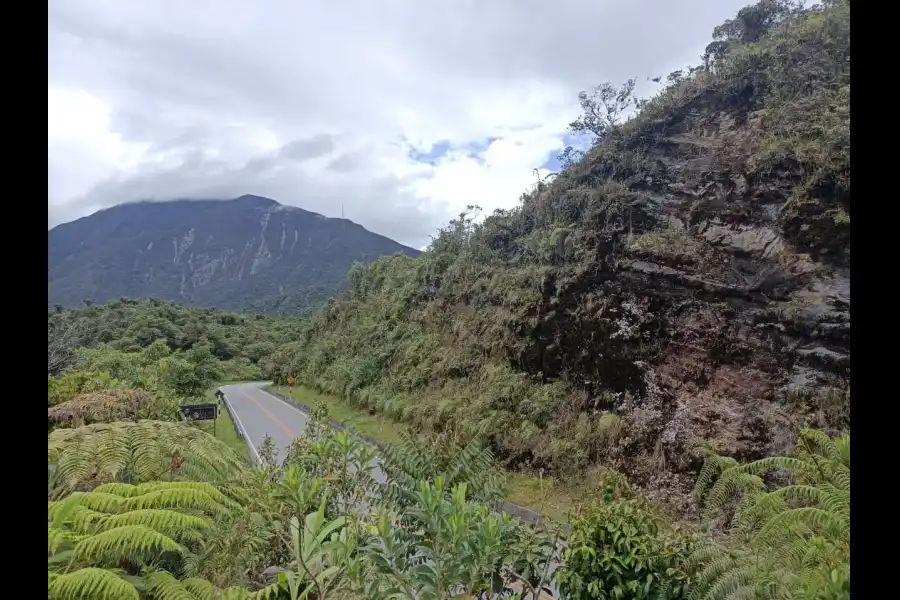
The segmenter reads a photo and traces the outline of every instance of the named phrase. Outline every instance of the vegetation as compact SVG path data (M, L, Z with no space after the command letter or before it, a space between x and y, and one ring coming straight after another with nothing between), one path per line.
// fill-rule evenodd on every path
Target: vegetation
M838 270L849 255L849 37L848 2L831 0L806 10L786 0L762 0L716 30L701 67L670 75L668 87L649 101L634 101L633 86L602 85L580 97L586 113L571 126L597 139L583 156L569 149L567 169L524 196L522 207L476 222L472 212L451 223L420 258L393 256L350 270L349 290L304 322L187 308L159 301L126 301L48 313L48 599L189 599L537 599L551 594L574 599L849 599L849 389L808 413L796 395L779 405L773 398L739 397L780 355L753 345L726 324L741 317L718 293L753 306L752 332L772 325L769 294L788 294L783 273L760 288L712 278L737 267L774 269L777 261L814 260ZM249 464L241 452L179 417L179 404L207 400L211 386L227 379L287 379L289 375L321 392L310 425L278 462L269 442L259 447L260 464ZM511 481L503 467L597 482L566 524L549 518L530 525L494 510ZM770 263L748 251L727 260L693 225L737 215L774 199L783 206L775 219L787 249ZM371 470L375 451L347 430L332 430L326 394L342 397L342 411L416 425L418 436L399 426L378 454L384 482ZM729 413L758 408L741 440L776 426L759 406L785 413L789 436L757 446L738 446ZM655 492L691 480L696 518L679 520ZM677 198L691 213L676 213L660 189L691 189ZM778 330L785 335L804 329L796 314ZM730 182L717 197L697 190L721 184ZM629 122L619 119L636 104L640 112Z
M799 306L815 293L805 291L813 258L821 272L846 267L849 254L849 2L831 0L806 10L787 0L762 0L716 30L703 65L670 75L668 86L649 101L634 100L632 81L621 87L603 85L580 97L586 114L571 124L575 131L595 136L594 146L582 156L570 150L568 168L522 197L522 206L478 220L474 207L441 231L421 257L390 256L356 267L349 273L351 289L312 315L297 340L274 351L272 375L282 385L289 375L317 391L340 396L360 411L372 411L423 430L451 430L462 439L479 434L506 466L569 478L601 463L630 472L640 483L673 490L673 503L690 508L688 476L700 465L699 447L710 442L726 452L754 459L791 444L779 384L792 376L790 364L817 365L794 356L785 341L773 341L766 331L782 331L798 344L822 344L830 357L849 351L847 323L826 324L785 316L775 298ZM747 245L726 251L703 234L720 222L724 230L779 237L777 255ZM798 408L789 418L837 433L849 426L848 412ZM849 390L849 370L830 365L819 378L832 377L835 389ZM680 485L659 478L659 471L674 471ZM815 314L844 310L820 303ZM637 116L623 123L620 117L637 105ZM823 341L826 328L847 333Z

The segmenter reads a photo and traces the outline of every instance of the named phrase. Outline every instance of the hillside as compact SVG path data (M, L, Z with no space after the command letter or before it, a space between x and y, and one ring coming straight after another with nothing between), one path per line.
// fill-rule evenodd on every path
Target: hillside
M76 348L96 348L103 345L116 352L135 353L161 342L172 352L186 352L198 344L215 359L222 361L226 379L260 380L266 375L266 361L276 348L292 341L300 331L303 321L298 318L234 314L211 308L188 307L156 299L141 301L124 299L94 306L75 309L52 309L48 311L48 375L57 375L75 367L77 362L75 352Z
M158 298L234 311L285 314L302 314L343 288L347 272L355 261L366 261L400 252L413 257L419 252L367 230L351 221L326 217L258 196L244 196L230 201L194 200L124 204L56 227L49 231L48 306L76 307L86 300L97 304L120 298Z
M523 195L521 207L493 214L479 224L470 213L451 223L420 258L386 257L351 273L352 289L314 314L300 342L281 350L279 379L290 373L321 390L342 395L361 408L384 413L426 429L484 432L493 450L508 465L576 476L597 463L618 467L652 496L688 513L693 506L690 491L703 458L711 449L747 461L791 448L797 427L812 426L835 432L849 430L850 246L849 93L850 71L849 3L835 0L802 11L788 1L763 0L716 29L703 66L670 75L668 86L650 101L637 101L638 115L622 124L615 117L628 111L632 95L608 85L581 97L585 112L572 128L596 134L596 145L557 176Z

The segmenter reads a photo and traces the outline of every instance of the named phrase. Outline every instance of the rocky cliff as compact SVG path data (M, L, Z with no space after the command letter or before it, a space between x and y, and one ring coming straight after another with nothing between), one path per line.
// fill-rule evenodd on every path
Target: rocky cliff
M373 233L348 220L329 218L257 196L244 196L231 201L191 200L120 205L56 227L49 232L49 305L75 306L86 300L99 304L119 297L142 298L152 297L237 311L302 314L343 288L349 268L357 261L369 261L398 251L414 257L420 252Z
M521 208L498 212L479 224L468 214L450 224L427 253L417 259L385 258L352 275L353 289L317 314L299 347L281 358L285 368L323 389L348 396L355 403L425 427L483 434L507 464L582 477L595 464L613 465L627 473L648 492L686 514L691 511L690 489L705 452L714 451L746 459L782 452L792 443L796 426L809 425L837 431L849 428L850 332L849 3L835 0L803 10L789 2L763 0L716 29L702 67L670 75L670 85L627 123L597 126L602 103L628 94L583 95L586 115L572 125L601 132L594 147L553 179L526 193Z

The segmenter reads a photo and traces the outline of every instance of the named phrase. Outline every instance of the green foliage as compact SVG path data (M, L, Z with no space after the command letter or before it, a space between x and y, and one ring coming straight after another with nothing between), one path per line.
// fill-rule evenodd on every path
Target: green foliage
M416 492L416 481L432 481L440 477L448 491L458 484L464 484L471 499L481 502L492 502L502 497L503 483L501 473L494 467L492 454L476 440L471 440L464 447L457 444L446 435L439 434L418 438L402 432L399 444L384 447L381 452L381 467L387 477L386 489L382 491L382 498L396 506L404 506Z
M179 572L184 559L206 536L216 536L216 520L238 511L238 505L210 484L183 482L154 482L135 486L126 484L108 484L90 492L76 492L59 501L48 503L48 594L53 599L80 598L147 598L153 600L208 597L198 593L205 587L210 592L219 592L210 585L198 586L196 581L178 581L169 571ZM245 590L235 590L236 597L247 598L253 597Z
M682 563L691 551L693 538L676 531L669 530L664 521L639 499L629 498L602 502L591 507L573 523L568 546L565 552L565 566L557 572L556 578L564 595L575 600L598 599L634 599L639 600L655 598L677 599L685 597L687 578Z
M115 380L107 372L93 372L82 370L68 372L58 378L48 380L48 406L53 406L72 399L81 394L101 391L120 387L124 387L124 383Z
M238 476L245 471L244 461L222 442L208 434L186 424L146 420L137 422L123 422L97 424L71 429L58 429L50 433L48 440L48 467L50 475L50 488L57 494L111 482L139 483L160 480L190 479L197 481L224 481Z
M803 598L850 598L850 435L832 439L818 430L803 430L798 433L797 453L789 457L770 457L739 466L734 460L711 457L705 464L695 492L705 503L711 516L721 512L733 515L730 520L734 538L729 545L705 545L690 560L697 573L691 589L691 598L708 599L731 597L739 593L746 597ZM791 481L786 485L771 490L764 477L768 474L780 473Z
M92 347L110 343L114 349L131 352L146 348L158 341L173 352L189 350L197 344L206 344L217 359L226 360L243 357L256 364L267 357L272 347L289 342L297 333L303 321L296 318L233 314L210 308L194 308L159 300L136 301L119 300L86 308L47 312L51 343L57 338L67 337L73 340L72 347Z
M408 528L394 526L399 517L386 512L379 513L375 520L376 533L368 547L367 558L375 568L375 576L364 587L365 597L377 600L390 597L447 599L461 596L472 597L485 592L499 592L502 588L500 573L509 545L515 538L515 528L511 518L492 514L482 505L466 500L466 484L459 484L449 491L439 476L432 484L420 482L414 492L414 505L398 519L410 523Z
M802 430L795 454L741 464L729 457L709 456L694 487L711 539L683 533L658 515L618 472L603 469L593 505L575 518L560 558L560 531L524 525L490 510L504 489L495 456L507 465L573 475L601 463L623 468L623 455L664 440L646 421L653 410L644 366L658 357L673 329L650 300L630 293L617 278L624 260L635 256L683 268L704 266L709 245L690 228L664 224L652 207L680 188L693 204L683 224L724 212L751 210L761 198L784 205L776 217L784 238L802 252L827 254L838 263L849 257L849 2L833 0L803 11L790 0L761 0L716 29L702 66L670 74L666 88L649 101L633 98L633 81L617 87L605 83L579 97L585 113L571 126L594 137L593 147L554 178L539 179L515 210L498 211L479 222L479 208L472 206L442 229L422 257L391 256L351 268L346 294L328 301L306 321L236 315L154 301L124 301L48 313L48 418L56 429L48 435L48 594L52 598L386 598L448 598L540 593L557 563L556 582L568 598L849 598L849 435L832 439L818 431ZM209 435L176 420L178 404L198 398L222 379L271 379L283 384L289 376L365 410L409 423L425 434L379 450L386 484L372 480L373 452L347 431L333 432L319 409L306 433L294 441L283 463L253 469ZM731 190L709 201L705 184L715 180L747 183L746 199ZM620 118L633 105L640 110L632 120Z
M139 592L134 586L110 571L102 569L90 567L63 574L48 573L48 597L55 600L140 600Z
M756 219L758 199L785 206L777 215L779 232L798 249L844 264L849 258L849 2L837 0L800 11L793 2L762 0L716 30L706 65L671 74L668 85L648 101L633 99L633 81L619 87L604 84L581 96L584 113L572 126L594 137L594 148L551 180L537 181L518 207L479 219L479 209L472 206L440 231L428 250L417 258L388 256L351 270L348 291L313 314L296 338L274 350L271 375L280 384L290 375L311 388L345 398L352 405L409 423L416 430L446 431L465 437L483 431L486 443L508 467L542 468L551 475L573 475L599 462L653 449L632 432L642 427L622 410L625 391L639 401L646 393L645 366L680 349L671 346L677 335L667 313L668 298L652 296L620 277L623 262L637 254L671 265L697 267L692 281L728 279L743 267L708 261L709 244L690 224L719 217ZM744 192L714 189L714 181L745 181ZM634 105L641 107L635 117L623 123L623 114ZM621 427L609 429L613 414L620 417Z
M157 418L164 417L170 407L158 404L155 398L143 390L113 389L108 391L83 394L58 404L48 409L48 422L50 426L76 425L127 420L136 420L140 418Z

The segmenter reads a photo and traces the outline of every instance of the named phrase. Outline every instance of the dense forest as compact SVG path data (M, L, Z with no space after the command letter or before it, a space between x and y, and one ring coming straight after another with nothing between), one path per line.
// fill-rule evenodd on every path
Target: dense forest
M715 30L702 66L671 74L667 88L650 100L634 99L632 85L602 85L580 97L585 110L572 129L595 134L595 146L582 155L569 149L565 170L524 195L521 207L476 221L470 212L448 225L420 257L388 257L351 269L349 289L306 320L233 314L152 300L48 311L48 599L397 599L503 598L640 599L850 598L849 302L842 288L849 261L849 2L833 0L805 9L788 0L761 0ZM284 380L289 376L357 407L407 423L415 433L377 451L387 481L376 482L369 467L376 451L346 430L333 429L324 404L281 462L263 448L259 465L215 435L179 419L179 405L200 401L224 380ZM492 510L515 469L590 480L593 493L564 520L544 519L532 525ZM623 124L616 116L634 108L638 114Z

